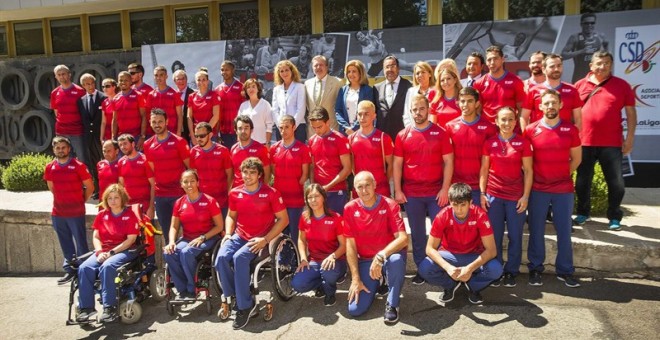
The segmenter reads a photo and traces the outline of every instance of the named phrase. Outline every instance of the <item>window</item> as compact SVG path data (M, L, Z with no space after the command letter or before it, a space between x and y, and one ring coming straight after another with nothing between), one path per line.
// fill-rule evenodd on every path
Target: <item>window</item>
M175 10L176 32L176 42L208 41L210 39L209 32L209 22L208 7L202 8Z
M258 7L256 0L247 2L224 4L220 4L220 20L221 40L227 40L246 39L259 38L259 32Z
M56 53L75 52L82 51L82 46L81 29L80 18L71 18L67 19L51 20L50 23L52 44L53 52Z
M164 34L164 22L162 10L154 10L152 11L135 12L130 13L131 43L132 47L139 47L143 45L165 43Z
M368 29L367 4L367 0L324 0L323 5L323 14L324 32L340 32L364 30Z
M612 11L637 10L642 8L642 0L582 0L581 3L581 13L611 12Z
M6 55L8 54L7 45L7 38L6 27L4 26L0 26L0 55Z
M427 25L427 0L383 0L383 27L388 28L405 27L414 26Z
M122 49L123 45L122 42L121 21L119 13L109 15L91 16L89 19L91 42L91 46L92 50Z
M17 55L45 54L44 46L42 22L40 21L34 22L18 23L14 24L14 33L16 45L16 51Z
M271 37L311 34L311 4L310 0L270 0L270 19Z
M564 13L564 1L558 0L509 0L509 19L515 19L531 17L541 17L563 15Z
M493 1L471 0L443 0L442 16L443 24L459 23L466 22L476 22L489 21L493 20L494 9L493 5Z

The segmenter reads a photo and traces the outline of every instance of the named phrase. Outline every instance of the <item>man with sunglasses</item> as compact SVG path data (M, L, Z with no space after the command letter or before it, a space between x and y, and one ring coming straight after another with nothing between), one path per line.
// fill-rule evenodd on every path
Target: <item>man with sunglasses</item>
M145 72L144 68L141 64L137 63L133 63L128 66L128 71L131 77L132 88L141 94L146 95L153 91L153 87L143 82L143 77Z
M574 68L573 72L572 83L575 83L582 78L584 74L588 73L590 69L591 56L597 51L607 51L609 43L604 34L595 31L595 27L597 19L595 14L591 13L586 13L581 16L580 21L581 31L570 36L566 44L561 53L563 60L574 59Z

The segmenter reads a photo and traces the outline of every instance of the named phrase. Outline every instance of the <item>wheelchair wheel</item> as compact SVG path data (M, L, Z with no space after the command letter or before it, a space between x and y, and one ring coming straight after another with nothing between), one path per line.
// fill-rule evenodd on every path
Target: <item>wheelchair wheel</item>
M133 302L129 307L128 301L125 301L120 304L119 309L119 313L121 320L122 324L132 324L137 323L140 319L142 315L142 309L141 305L137 302Z
M283 301L288 301L296 294L291 285L292 279L299 262L299 256L297 248L292 239L287 236L281 236L277 243L275 249L271 254L271 263L272 265L271 276L273 280L273 286L279 298Z
M221 246L221 240L219 240L214 247L212 255L211 265L212 281L213 293L212 291L210 295L218 297L222 296L223 291L219 276L214 266L217 254Z
M152 298L157 302L163 301L166 297L167 292L166 287L165 269L157 269L150 275L149 286Z

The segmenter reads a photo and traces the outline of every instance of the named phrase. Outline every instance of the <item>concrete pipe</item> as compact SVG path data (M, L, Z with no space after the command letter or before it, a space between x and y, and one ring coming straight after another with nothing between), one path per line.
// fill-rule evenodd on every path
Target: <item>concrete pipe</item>
M80 78L83 74L88 73L92 75L96 78L96 88L101 91L102 80L107 77L108 77L109 73L108 69L101 65L97 64L84 64L79 66L75 66L72 71L73 75L72 81L77 84L80 84Z
M28 72L22 69L8 68L0 77L0 101L5 105L6 109L13 110L19 110L24 108L29 103L32 96L32 78Z
M20 120L20 133L24 147L29 151L34 152L42 152L48 149L54 136L54 118L52 114L43 110L32 110L25 113Z
M8 147L12 148L16 147L20 147L22 143L21 138L21 130L20 126L21 120L21 116L19 113L15 112L6 111L5 118L5 127L7 143Z
M5 126L6 126L5 121L5 112L1 111L0 112L0 149L6 151L7 147L7 134Z
M53 89L54 89L59 85L54 75L53 71L53 67L42 67L36 71L34 87L35 96L37 100L37 104L43 108L47 109L51 109L50 104L50 95Z

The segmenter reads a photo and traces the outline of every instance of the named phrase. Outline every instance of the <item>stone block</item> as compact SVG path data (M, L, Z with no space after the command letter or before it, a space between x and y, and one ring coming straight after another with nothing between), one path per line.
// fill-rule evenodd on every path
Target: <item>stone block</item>
M6 227L7 229L7 224L3 223L0 223L0 273L8 273L7 250L8 250L7 243L7 237L5 231Z
M12 273L31 273L31 265L29 245L29 232L25 226L20 224L9 224L5 230L6 239L6 243L8 247L7 255L8 271Z
M55 252L61 252L54 230L50 226L42 225L27 225L25 226L29 233L29 245L32 271L41 273L44 272L55 272L57 269L55 261Z

